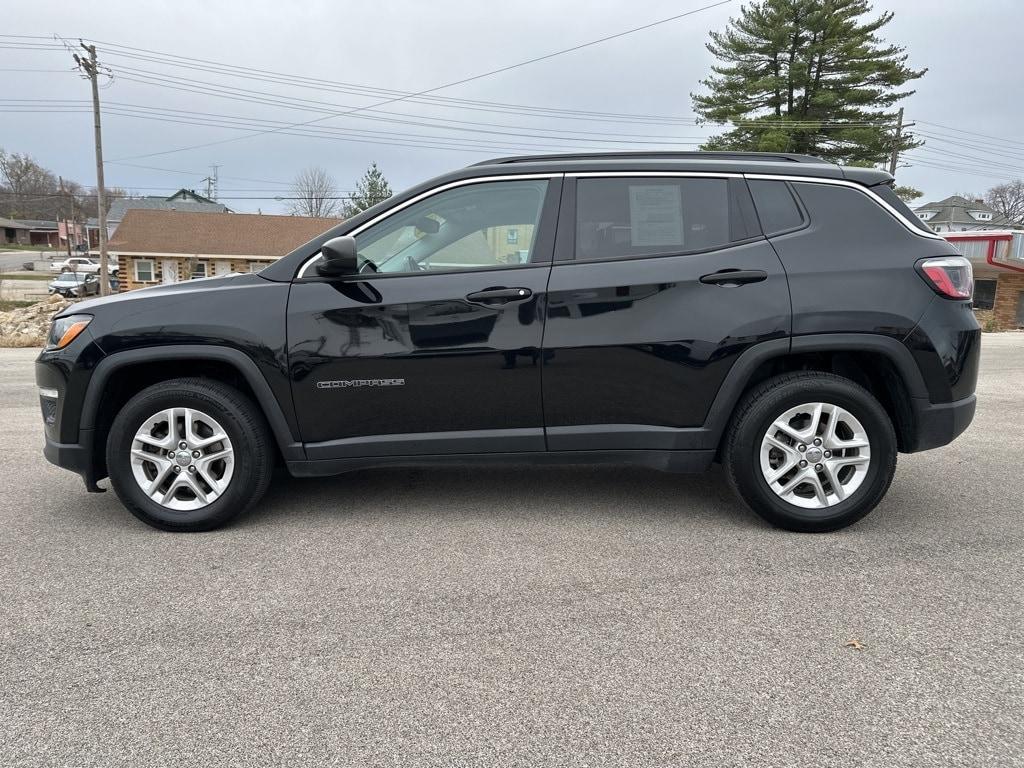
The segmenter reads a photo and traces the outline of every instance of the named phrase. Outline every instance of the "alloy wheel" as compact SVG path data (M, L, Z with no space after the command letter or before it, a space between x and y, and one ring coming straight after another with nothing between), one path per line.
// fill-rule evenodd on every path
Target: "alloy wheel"
M131 450L131 465L134 478L145 495L162 506L175 511L191 511L207 506L221 496L227 489L234 471L234 454L231 442L224 428L209 415L192 408L179 407L162 410L144 421L133 438Z
M835 404L814 402L790 408L773 421L763 437L760 448L760 466L764 479L775 494L786 502L805 509L826 509L850 498L862 486L871 464L871 444L866 430L854 415Z

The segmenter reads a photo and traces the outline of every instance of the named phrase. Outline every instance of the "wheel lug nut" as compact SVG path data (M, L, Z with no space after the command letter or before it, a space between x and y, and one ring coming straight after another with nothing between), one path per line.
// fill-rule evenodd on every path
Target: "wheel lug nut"
M184 440L179 443L179 448L183 450L187 449L187 444Z
M172 451L168 451L167 454L167 458L172 459L174 459L175 455L176 454Z
M189 465L187 470L191 473L195 473L196 469L195 465Z
M200 458L201 454L199 450L194 450L192 453L192 457L195 458Z
M815 446L819 446L822 444L822 440L819 438L815 438L813 442Z
M827 450L824 453L824 457L827 458L831 458L832 454L831 451Z
M815 471L819 471L820 472L822 470L823 466L822 464L816 464L815 467Z
M806 460L802 460L798 463L801 468L805 468L807 466L807 462Z
M181 469L181 467L177 465L175 465L174 468L174 472L176 473L180 473Z
M803 452L806 450L806 446L803 444L799 444L798 446L798 450L801 452Z

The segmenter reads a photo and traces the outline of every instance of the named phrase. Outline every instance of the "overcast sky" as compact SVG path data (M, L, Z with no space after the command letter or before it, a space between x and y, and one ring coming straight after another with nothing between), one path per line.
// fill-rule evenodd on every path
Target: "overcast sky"
M145 194L167 193L183 186L201 189L213 163L219 165L221 200L238 211L282 212L289 182L304 166L321 165L348 191L371 161L376 161L396 190L452 168L489 157L560 148L566 151L602 148L693 148L710 130L666 117L693 119L690 95L713 61L704 47L709 29L722 29L741 6L738 1L614 40L438 92L440 96L489 103L434 106L406 101L381 107L389 115L332 117L303 129L326 131L331 138L253 132L206 124L212 120L302 122L324 116L324 112L300 110L294 99L317 101L316 109L341 111L382 101L381 97L338 92L335 82L415 93L707 5L714 0L535 0L491 2L385 0L373 3L330 0L218 2L113 0L86 4L35 0L5 9L3 34L81 36L99 41L100 55L115 77L103 91L105 157L163 171L109 162L106 182ZM883 31L887 40L907 46L912 66L930 68L905 105L908 118L931 136L925 149L908 155L897 179L925 191L925 200L986 188L1024 173L1019 41L1024 5L1020 0L879 0L874 8L895 10L897 18ZM70 71L70 54L59 50L17 50L0 46L0 148L31 154L54 172L90 185L95 182L91 114L84 112L12 113L10 99L86 100L89 85ZM264 82L216 72L198 59L329 81L321 90ZM494 102L574 111L574 120L494 108ZM581 118L580 112L623 113L660 119L615 123ZM170 117L201 125L169 122L152 109L181 110ZM210 96L210 84L246 101ZM338 130L368 131L358 143ZM224 142L174 153L169 150L210 142ZM118 51L103 42L142 50ZM293 103L267 104L276 97ZM128 58L125 53L160 59Z

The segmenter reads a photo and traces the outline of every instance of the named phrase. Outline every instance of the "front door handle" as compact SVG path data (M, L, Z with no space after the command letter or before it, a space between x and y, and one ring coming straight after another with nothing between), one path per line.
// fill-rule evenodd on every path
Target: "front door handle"
M509 288L499 287L491 288L468 294L465 298L470 302L488 305L504 304L509 302L525 300L532 295L532 291L524 287Z
M738 286L744 284L763 281L767 278L767 273L762 270L744 270L731 268L721 270L717 272L705 275L700 278L700 283L724 286Z

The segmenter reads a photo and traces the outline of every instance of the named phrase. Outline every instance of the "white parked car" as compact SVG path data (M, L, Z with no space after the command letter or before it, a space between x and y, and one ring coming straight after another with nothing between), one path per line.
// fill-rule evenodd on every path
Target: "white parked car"
M100 270L99 260L89 257L71 257L61 261L56 261L51 264L50 269L54 273L69 272L74 272L98 274ZM114 258L108 258L108 272L114 272L117 268L117 260Z

